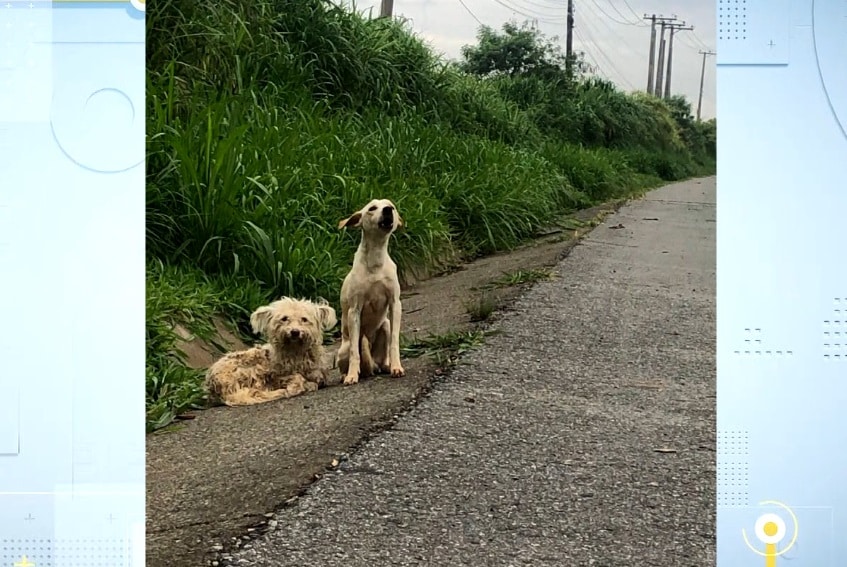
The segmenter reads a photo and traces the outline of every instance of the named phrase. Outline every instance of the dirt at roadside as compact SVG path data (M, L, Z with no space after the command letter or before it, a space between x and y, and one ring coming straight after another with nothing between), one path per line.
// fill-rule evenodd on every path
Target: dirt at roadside
M432 359L425 357L403 360L408 375L400 380L387 377L366 379L354 387L332 387L297 398L244 408L214 408L201 412L175 429L147 436L147 567L197 566L210 564L218 551L232 548L263 526L271 512L293 499L322 473L370 435L394 423L397 415L415 403L442 371ZM503 276L554 266L588 230L623 203L615 203L581 211L572 217L575 222L549 231L525 247L474 261L451 273L414 284L403 292L403 330L407 340L469 329L475 325L469 312L483 316L489 306L506 304L520 293L523 285L508 285L522 279ZM184 347L193 365L205 367L217 356L207 345L189 340ZM221 338L237 349L244 346L236 337L226 334Z

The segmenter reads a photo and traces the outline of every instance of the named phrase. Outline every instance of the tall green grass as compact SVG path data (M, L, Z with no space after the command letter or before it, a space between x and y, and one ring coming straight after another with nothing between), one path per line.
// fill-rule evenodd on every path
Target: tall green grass
M337 223L375 196L394 199L406 223L391 251L404 275L424 273L447 263L517 246L558 215L605 200L624 196L646 185L708 171L714 154L713 128L692 121L684 100L670 104L651 97L624 94L608 83L589 78L564 83L523 76L476 77L439 58L400 21L371 20L322 0L225 0L208 5L186 0L163 0L150 5L148 13L148 167L147 190L148 294L148 420L152 430L167 424L180 412L203 404L199 372L186 369L173 329L178 323L197 334L210 333L214 316L235 322L246 333L245 322L252 308L279 295L322 296L336 303L339 286L357 244L356 234L337 230Z

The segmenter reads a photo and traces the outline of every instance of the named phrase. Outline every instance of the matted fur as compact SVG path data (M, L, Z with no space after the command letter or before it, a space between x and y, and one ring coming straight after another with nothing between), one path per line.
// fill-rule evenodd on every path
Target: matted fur
M307 300L284 297L265 306L259 307L251 316L251 324L255 333L263 335L269 341L265 345L226 354L209 368L206 375L206 386L212 396L229 406L251 405L278 399L294 397L303 393L316 390L325 384L329 371L324 355L323 332L334 327L337 322L335 310L322 299L315 302Z
M362 236L360 244L354 256L352 268L343 281L341 292L341 323L342 339L337 356L338 365L345 385L356 384L361 376L368 376L381 372L389 372L395 378L405 374L400 358L399 343L402 307L400 297L401 292L396 265L389 256L388 247L391 234L404 224L394 204L388 199L374 199L359 211L339 222L339 228L361 228Z

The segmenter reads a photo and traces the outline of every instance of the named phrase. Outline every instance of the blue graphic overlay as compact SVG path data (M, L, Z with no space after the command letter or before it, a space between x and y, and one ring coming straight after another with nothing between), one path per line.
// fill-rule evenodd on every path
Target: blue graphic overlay
M719 567L751 566L840 567L847 563L847 539L839 536L847 527L847 491L842 480L847 472L847 347L847 184L847 16L847 1L837 0L718 0L718 114L720 125L718 149L717 312L717 538Z
M0 352L5 362L0 383L0 567L51 567L87 564L119 567L144 565L145 470L144 394L145 29L143 0L85 2L33 0L0 0L0 265L5 278L0 300Z

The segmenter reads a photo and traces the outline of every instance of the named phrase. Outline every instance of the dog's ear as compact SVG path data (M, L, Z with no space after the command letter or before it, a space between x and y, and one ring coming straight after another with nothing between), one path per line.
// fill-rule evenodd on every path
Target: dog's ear
M406 226L405 222L399 214L399 213L396 214L397 222L397 228L400 229L405 228ZM396 208L395 211L396 213Z
M328 304L325 300L321 299L317 302L316 307L317 317L325 331L334 328L337 323L337 317L334 308Z
M338 225L338 229L347 228L353 228L357 227L361 225L362 214L361 212L357 212L349 217L340 221Z
M262 306L255 310L250 317L250 322L254 333L259 334L264 334L271 317L272 311L271 306Z

